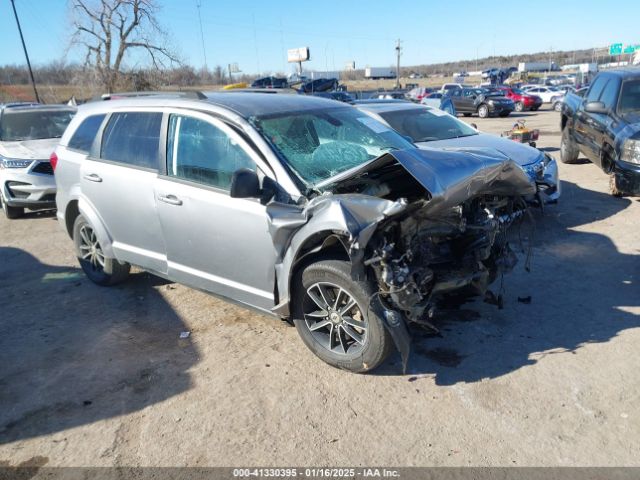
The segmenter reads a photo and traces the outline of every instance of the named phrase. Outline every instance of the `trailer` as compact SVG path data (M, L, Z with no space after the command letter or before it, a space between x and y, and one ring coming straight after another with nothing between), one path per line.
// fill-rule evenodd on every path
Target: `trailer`
M365 72L365 78L370 79L396 79L396 69L392 67L366 67Z
M558 71L559 69L555 62L520 62L518 65L518 72L533 72L554 71Z

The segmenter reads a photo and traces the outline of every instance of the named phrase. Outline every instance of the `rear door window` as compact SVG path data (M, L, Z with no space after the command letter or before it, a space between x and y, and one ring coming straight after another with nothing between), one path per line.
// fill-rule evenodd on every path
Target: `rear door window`
M158 170L160 149L159 149L162 112L122 112L124 113L113 113L104 131L100 157L103 159L125 164L129 166Z
M96 115L90 116L83 120L76 130L69 142L68 147L69 148L80 151L87 154L90 150L99 129L105 117L105 113L100 115Z

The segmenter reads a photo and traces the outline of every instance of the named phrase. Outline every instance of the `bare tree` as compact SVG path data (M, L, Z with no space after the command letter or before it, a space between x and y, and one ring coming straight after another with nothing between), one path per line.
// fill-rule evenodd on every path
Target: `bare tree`
M176 54L168 46L167 35L157 20L158 6L154 0L70 0L74 32L72 38L72 45L85 49L85 66L94 68L108 92L112 93L123 73L125 56L128 52L139 51L148 56L156 69L166 68L168 64L181 63Z

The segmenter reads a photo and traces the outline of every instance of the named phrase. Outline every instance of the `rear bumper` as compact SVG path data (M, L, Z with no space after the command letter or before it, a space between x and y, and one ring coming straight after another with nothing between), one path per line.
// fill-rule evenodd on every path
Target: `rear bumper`
M0 174L0 187L4 201L10 206L15 207L20 207L32 209L42 209L55 208L56 183L53 175L33 173L29 173L22 171L15 172L5 168Z
M616 177L617 188L625 193L635 195L640 195L640 165L637 165L619 161L615 163L613 172Z

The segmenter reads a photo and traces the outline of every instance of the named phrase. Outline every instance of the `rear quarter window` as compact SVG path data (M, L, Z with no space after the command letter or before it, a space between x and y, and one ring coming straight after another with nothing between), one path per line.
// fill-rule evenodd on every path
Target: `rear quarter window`
M112 114L104 131L100 157L103 159L125 164L131 166L158 170L160 150L159 148L162 116L161 112L124 112Z
M69 141L68 148L80 151L85 153L89 152L101 125L106 115L102 114L100 115L96 115L90 116L83 120L81 124L78 127Z

